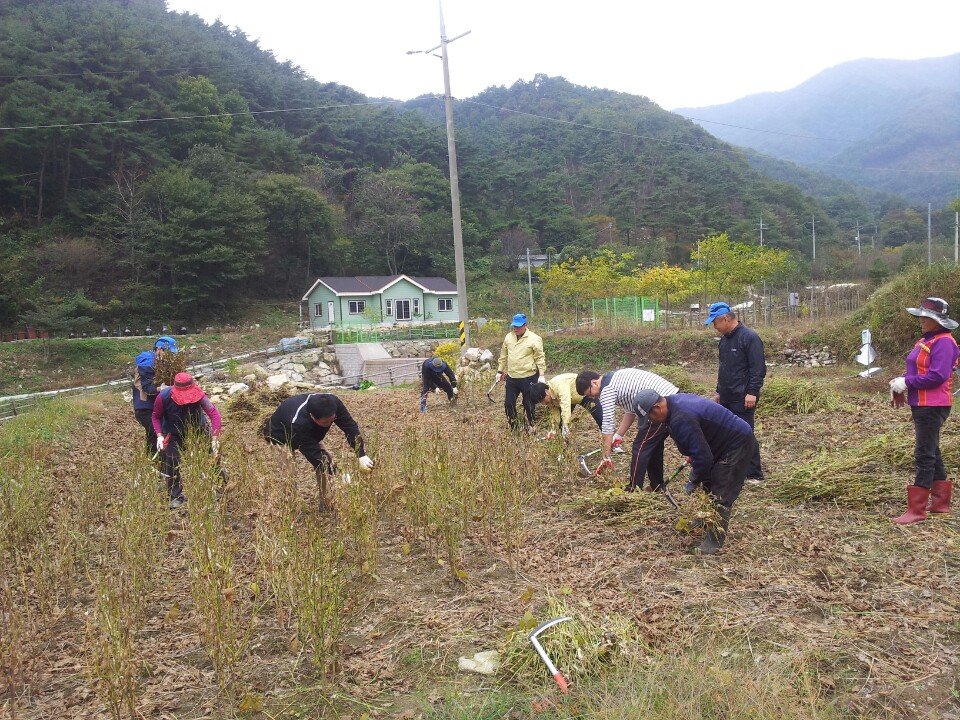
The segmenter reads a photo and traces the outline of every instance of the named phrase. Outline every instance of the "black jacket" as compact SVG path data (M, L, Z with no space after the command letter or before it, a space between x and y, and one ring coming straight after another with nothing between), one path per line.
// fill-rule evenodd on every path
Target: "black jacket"
M721 337L719 345L719 365L717 386L716 391L719 395L721 404L732 408L743 407L745 395L750 394L759 398L766 370L763 342L757 333L740 322L731 332Z
M439 379L441 375L445 375L449 380L451 387L457 387L457 382L455 373L445 361L442 362L442 366L438 369L433 367L432 362L432 358L423 361L421 369L421 377L424 389L426 389L429 383L433 380Z
M359 427L339 397L331 394L310 393L294 396L283 401L270 419L270 435L278 441L288 443L295 449L306 444L320 444L328 432L330 428L320 427L309 418L311 413L318 418L328 414L317 409L321 395L334 397L336 405L334 424L341 429L350 445L360 457L366 455Z

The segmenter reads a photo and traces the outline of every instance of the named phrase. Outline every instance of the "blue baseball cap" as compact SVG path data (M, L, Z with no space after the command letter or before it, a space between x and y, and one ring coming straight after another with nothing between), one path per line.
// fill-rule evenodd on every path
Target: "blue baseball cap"
M527 324L527 316L522 313L517 313L513 318L511 323L512 327L521 327Z
M161 336L156 340L154 347L156 349L160 349L174 353L178 352L176 341L173 337L167 336Z
M728 303L724 302L717 302L709 305L709 313L708 317L704 322L705 326L713 323L716 318L727 314L731 312L731 309Z

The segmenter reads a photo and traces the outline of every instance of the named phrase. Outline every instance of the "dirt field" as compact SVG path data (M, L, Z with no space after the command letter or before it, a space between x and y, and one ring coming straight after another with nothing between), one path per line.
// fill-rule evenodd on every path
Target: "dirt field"
M773 368L768 376L813 379L845 402L842 410L809 414L764 414L757 425L768 482L747 488L736 506L728 541L719 556L703 559L688 553L700 538L676 531L677 514L660 495L644 492L632 524L603 509L583 512L605 490L623 484L629 453L617 457L617 474L584 481L576 476L576 454L596 447L598 435L589 416L578 421L571 443L558 464L554 450L530 437L530 463L517 462L516 473L537 469L539 492L526 503L519 552L507 553L503 539L470 526L464 539L460 580L455 580L447 564L395 517L380 517L376 570L350 596L339 666L328 677L316 676L288 624L269 606L260 606L242 666L247 710L255 717L418 717L421 697L437 703L441 687L492 688L497 680L457 672L457 657L500 647L528 612L540 621L549 597L561 597L598 623L613 612L633 621L644 644L653 651L683 653L702 638L726 638L758 666L787 659L810 667L823 697L854 717L960 718L960 529L956 513L907 527L888 522L901 509L910 473L880 453L873 471L881 485L878 502L814 501L802 504L777 501L778 489L821 452L838 453L881 435L913 441L909 412L886 407L882 382L850 380L854 370L795 371ZM140 661L138 708L143 717L194 718L221 714L224 703L198 632L190 590L188 512L170 513L162 570L134 645ZM44 618L26 642L24 681L14 697L0 694L0 716L24 718L109 718L87 675L83 633L92 598L89 584L81 578L52 608L33 610ZM367 437L378 483L402 487L401 458L428 451L405 443L405 428L420 426L422 438L470 437L496 448L507 431L501 402L489 404L480 389L468 391L455 409L431 395L428 415L419 414L417 389L348 392L343 398ZM104 468L104 483L130 468L141 434L127 405L112 397L70 438L55 438L43 470L58 495L69 495L75 475L91 464ZM226 409L227 467L244 490L225 496L229 531L236 539L235 568L244 587L261 580L252 541L260 509L250 502L259 486L273 482L271 474L237 477L229 458L260 456L269 451L255 435L256 418L233 416ZM308 465L298 458L299 492L314 505L317 491ZM954 416L943 439L955 459L960 433ZM705 387L713 378L710 366L691 373ZM668 439L667 471L680 459ZM673 491L682 504L688 501L678 480ZM343 437L335 428L329 437L337 447ZM544 669L543 691L551 689Z

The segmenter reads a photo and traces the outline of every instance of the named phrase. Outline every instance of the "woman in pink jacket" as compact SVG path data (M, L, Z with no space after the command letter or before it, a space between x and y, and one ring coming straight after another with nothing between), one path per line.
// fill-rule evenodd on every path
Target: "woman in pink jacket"
M907 312L920 318L920 326L923 334L906 358L906 374L890 381L891 393L894 407L900 407L905 403L910 405L915 428L915 483L907 488L907 511L892 521L903 525L927 519L927 511L938 513L949 513L952 491L952 481L948 480L940 449L940 431L951 412L952 400L951 390L953 375L960 357L960 349L951 333L958 327L958 322L949 318L949 305L945 300L935 297L926 297L919 308L907 308Z

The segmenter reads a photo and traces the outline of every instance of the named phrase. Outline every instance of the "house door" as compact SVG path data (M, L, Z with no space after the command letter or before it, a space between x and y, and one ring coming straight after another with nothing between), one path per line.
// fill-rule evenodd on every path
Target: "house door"
M335 319L334 315L335 307L335 303L332 301L327 301L327 308L328 326L331 326L335 324Z
M396 320L411 320L411 301L407 299L395 301L395 316Z

